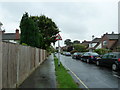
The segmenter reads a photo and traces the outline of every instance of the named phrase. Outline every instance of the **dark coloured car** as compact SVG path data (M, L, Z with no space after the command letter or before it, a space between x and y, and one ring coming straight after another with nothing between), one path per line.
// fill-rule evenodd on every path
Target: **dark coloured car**
M72 56L73 59L80 59L80 58L83 53L77 52L75 52Z
M111 68L113 68L111 69L115 71L119 69L120 69L120 52L110 52L112 53L108 53L102 56L100 60L99 58L96 62L96 65L99 66L100 65L107 66Z
M77 59L81 60L81 58L84 53L80 53L76 56L76 60Z
M88 52L84 53L81 57L81 60L87 62L87 63L96 62L96 60L100 58L100 55L98 53L92 52Z

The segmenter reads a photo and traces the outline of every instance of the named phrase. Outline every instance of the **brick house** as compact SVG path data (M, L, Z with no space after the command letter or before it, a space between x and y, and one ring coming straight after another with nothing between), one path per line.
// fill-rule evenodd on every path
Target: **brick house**
M117 47L117 51L119 51L120 53L120 34L119 32L118 38Z
M2 31L2 41L10 42L15 43L17 43L18 40L20 40L20 36L18 28L17 30L16 28L15 33L5 33L5 31Z
M113 32L110 34L107 33L102 36L100 42L98 46L102 46L100 47L103 48L109 49L113 51L117 51L118 38L118 34L114 34L114 32Z

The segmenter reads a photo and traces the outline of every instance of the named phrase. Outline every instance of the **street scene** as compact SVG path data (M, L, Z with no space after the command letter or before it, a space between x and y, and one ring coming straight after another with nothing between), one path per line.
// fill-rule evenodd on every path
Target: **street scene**
M63 89L86 90L116 90L120 90L120 0L65 0L33 0L8 0L1 0L0 3L0 65L0 90L13 89Z
M73 72L75 73L77 77L81 79L81 80L85 85L85 86L83 85L81 86L82 83L78 80L77 80L75 76L73 74L73 77L76 81L77 82L79 83L80 87L85 88L86 85L89 88L112 88L116 89L114 88L119 88L120 84L120 74L119 72L115 72L108 68L104 67L99 67L94 64L89 64L80 60L72 59L72 57L70 56L61 55L61 61L64 66L66 66L66 68L68 68Z

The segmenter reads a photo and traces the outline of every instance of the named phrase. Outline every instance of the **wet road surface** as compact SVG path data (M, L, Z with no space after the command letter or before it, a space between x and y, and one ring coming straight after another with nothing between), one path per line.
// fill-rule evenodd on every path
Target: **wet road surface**
M70 73L74 79L80 86L80 87L84 88L88 87L89 88L109 88L114 89L118 88L116 89L120 90L120 76L118 72L115 72L110 69L109 69L105 67L99 67L94 64L88 64L85 62L79 61L81 60L72 59L72 57L71 56L67 56L61 55L60 59L63 65L70 69L73 73L70 72ZM81 81L81 82L75 77L77 76ZM57 57L57 54L56 55ZM83 85L84 84L86 85Z

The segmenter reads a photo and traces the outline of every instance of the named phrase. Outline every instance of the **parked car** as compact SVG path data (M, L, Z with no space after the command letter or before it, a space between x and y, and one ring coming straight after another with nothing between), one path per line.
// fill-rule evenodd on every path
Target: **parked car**
M72 55L73 60L74 59L80 59L82 54L84 53L76 52Z
M76 58L78 54L78 52L75 52L72 56L73 59L77 59Z
M81 60L82 57L84 53L79 53L79 55L75 58Z
M62 55L65 55L66 53L67 52L63 52Z
M71 56L71 53L70 52L66 52L65 55L67 56Z
M88 52L84 53L81 57L81 60L87 62L87 63L96 62L96 60L100 58L100 55L98 53L92 52Z
M115 71L119 69L120 69L120 52L112 52L110 53L105 54L100 58L102 59L98 59L96 62L96 65L99 66L100 65L107 66L111 68L113 68L111 69Z

